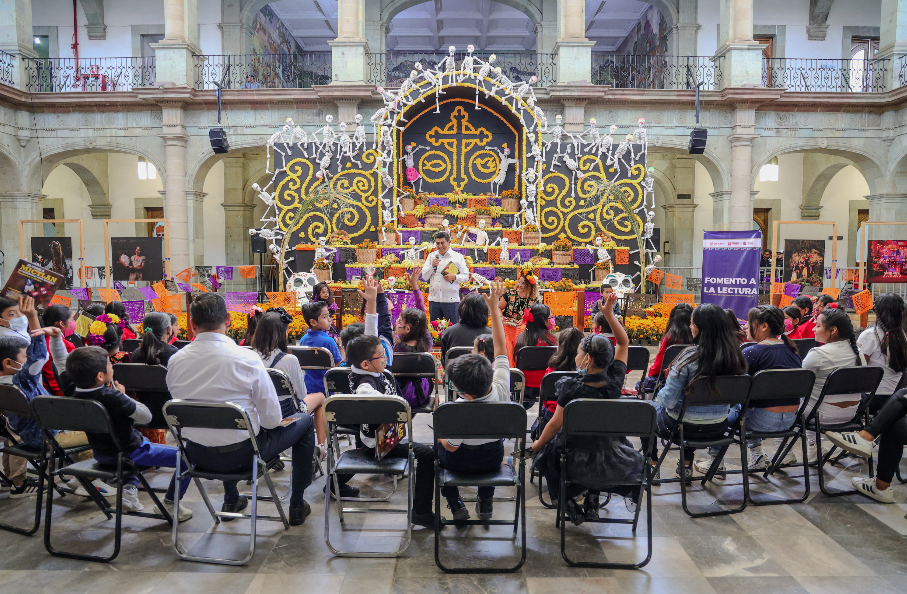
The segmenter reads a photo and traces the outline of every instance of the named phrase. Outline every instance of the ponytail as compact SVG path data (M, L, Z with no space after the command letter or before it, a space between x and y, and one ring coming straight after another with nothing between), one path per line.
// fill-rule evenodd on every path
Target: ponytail
M880 337L881 352L885 356L888 367L897 372L901 373L907 370L907 336L904 329L904 309L905 305L903 299L898 295L889 293L880 296L874 305L874 310L877 316L876 331L884 332L884 336Z
M820 322L825 329L836 328L840 340L848 340L856 358L856 366L862 366L863 362L856 342L856 338L852 322L849 316L844 311L837 309L824 309L819 316Z
M165 345L163 338L167 330L171 325L169 315L165 313L157 312L151 312L145 316L142 322L143 328L142 342L137 350L137 359L149 365L161 365L160 354L164 349Z
M760 305L748 311L747 319L752 332L753 325L767 324L771 335L778 338L794 353L798 353L798 349L796 345L784 332L784 314L781 309L773 305Z

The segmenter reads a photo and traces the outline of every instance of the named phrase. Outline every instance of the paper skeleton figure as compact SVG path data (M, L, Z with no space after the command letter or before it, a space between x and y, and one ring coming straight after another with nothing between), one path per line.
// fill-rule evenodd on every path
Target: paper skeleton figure
M440 113L439 102L439 94L445 94L441 89L442 83L440 78L444 75L439 73L436 75L433 71L424 69L421 63L417 62L414 67L422 73L423 79L428 82L435 91L436 107L435 113Z
M500 159L497 175L492 180L491 185L491 189L495 196L498 196L502 185L506 178L508 169L511 164L515 165L517 175L519 174L518 169L518 161L509 157L510 153L510 149L505 146L503 152L495 147L492 149L499 153Z
M405 166L405 174L407 182L411 184L412 187L415 191L416 187L415 182L419 180L419 186L418 191L421 192L422 181L421 176L415 166L415 160L414 162L415 153L420 149L428 150L428 147L415 145L415 143L411 143L404 148L404 155L398 160L404 162Z
M402 82L398 92L398 98L404 105L408 106L413 104L415 100L410 97L410 93L414 91L416 92L422 102L424 102L424 99L419 91L417 84L419 73L417 70L413 69L410 73L409 77Z
M421 255L424 251L424 248L416 245L416 241L414 237L409 237L408 241L409 247L404 253L404 258L413 262L417 262L422 259Z
M531 204L534 204L538 191L538 186L541 180L534 169L527 169L521 176L524 181L525 193L527 201Z
M448 49L448 56L438 64L437 70L439 71L439 80L441 85L443 85L443 79L444 75L448 75L449 79L449 84L451 85L455 84L456 74L455 46L451 45Z
M536 101L534 97L530 97L527 101L527 105L533 116L533 121L528 131L530 132L534 131L537 125L541 128L541 131L547 133L548 129L547 120L542 109L536 105Z
M491 95L496 95L497 88L500 87L502 91L502 102L506 103L506 98L512 95L513 91L513 82L505 75L500 67L495 67L494 72L495 76L491 90Z
M569 153L571 147L574 140L573 135L566 132L562 124L562 117L559 113L556 117L556 123L555 127L551 129L552 139L545 145L544 149L546 154L552 144L556 143L557 150L551 162L552 167L560 165L558 158ZM562 143L567 144L565 153L561 153Z
M475 60L480 66L476 79L475 109L480 109L478 101L479 87L481 87L484 93L486 98L488 98L489 92L485 85L485 80L489 75L491 73L496 56L495 54L491 54L488 59L486 63L476 56Z
M514 215L514 219L512 229L521 229L526 225L531 224L535 224L534 214L526 199L521 199L519 203L520 205L520 211ZM522 219L521 216L525 217L525 224L521 224Z
M315 250L315 260L326 259L333 259L334 255L337 250L333 248L326 246L326 241L327 241L325 237L320 237L318 240L318 246Z
M357 153L363 148L367 141L366 136L367 135L365 127L362 123L364 117L360 114L355 115L356 128L353 135L353 140L356 146L355 152Z
M320 144L319 151L323 154L331 155L333 152L336 134L331 125L334 119L333 115L329 114L325 117L327 124L313 134L313 140L317 139L314 135L321 131L322 137Z
M641 184L644 191L644 197L641 208L646 208L646 197L651 195L651 208L655 208L654 199L654 178L655 168L650 166L647 169L646 175Z
M462 82L466 78L475 76L474 69L474 61L475 59L472 54L475 48L472 44L467 46L467 53L461 64L461 71L458 78L458 82Z
M519 253L514 254L514 258L512 260L509 253L509 239L503 236L500 240L501 251L500 254L500 260L503 264L506 261L517 264L521 263L521 257Z
M630 165L625 161L623 157L629 149L631 155L631 159L634 159L632 146L633 138L633 134L628 134L625 140L620 143L615 151L614 151L612 163L616 165L619 160L623 164L629 169ZM615 178L611 181L614 182L620 174L620 168L615 166Z
M636 142L642 145L642 152L638 155L633 157L634 161L642 154L646 153L648 148L647 135L647 130L645 126L645 118L640 117L638 121L638 128L633 132L633 136Z
M286 122L281 129L272 134L266 142L266 173L275 173L270 170L270 160L271 150L283 156L283 166L277 170L285 169L285 162L286 153L278 148L278 144L284 144L284 150L288 150L290 145L293 141L293 128L290 124L291 119ZM275 169L277 160L275 153Z
M596 237L594 243L595 245L596 263L602 263L608 267L609 273L613 273L613 263L607 248L602 247L603 241L601 237ZM593 251L593 246L587 246L591 254ZM590 272L594 277L594 270Z
M485 219L479 219L477 228L470 229L469 231L474 232L476 236L476 239L474 243L474 259L478 261L478 248L483 248L487 254L489 243L488 233L485 231L486 223Z
M564 157L564 162L568 169L572 172L571 187L571 197L575 197L574 191L577 176L581 181L585 175L579 168L577 161L567 156Z
M345 156L361 168L362 166L361 162L355 158L355 154L353 151L354 143L350 137L346 132L346 122L341 122L338 127L339 131L337 135L337 142L338 146L337 155L338 161L343 156Z
M534 74L529 80L522 83L512 92L513 102L513 110L516 111L518 107L521 122L523 118L523 111L524 111L522 98L528 94L529 98L534 99L534 92L531 85L536 83L538 79Z
M265 192L257 183L253 183L252 188L256 193L257 197L265 203L267 207L265 212L259 221L264 222L277 222L275 217L267 218L273 207L275 207L275 201L272 194Z
M394 221L395 219L394 213L395 207L391 205L391 200L387 199L382 199L382 236L385 243L387 242L386 231L386 225Z

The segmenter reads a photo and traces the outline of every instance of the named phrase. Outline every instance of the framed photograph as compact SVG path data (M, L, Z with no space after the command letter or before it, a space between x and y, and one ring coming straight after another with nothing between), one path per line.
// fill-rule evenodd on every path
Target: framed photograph
M164 279L163 256L163 239L158 237L111 237L111 274L113 280L122 281L148 281L155 282Z
M907 241L891 240L869 240L869 269L867 273L867 283L907 283Z
M824 262L825 240L795 240L789 239L785 240L783 282L821 287L824 281Z
M66 237L31 237L32 257L31 261L46 269L63 276L64 280L59 288L70 290L73 286L73 259L72 238Z

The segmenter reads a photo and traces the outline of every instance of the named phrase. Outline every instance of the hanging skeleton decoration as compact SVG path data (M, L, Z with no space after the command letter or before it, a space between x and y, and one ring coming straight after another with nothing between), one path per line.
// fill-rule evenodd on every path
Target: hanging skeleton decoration
M275 206L275 201L272 194L267 193L260 187L258 183L253 183L252 188L256 193L257 197L265 203L267 207L265 212L261 218L260 221L264 223L272 222L276 222L276 210L275 212L275 216L269 218L268 215Z
M625 161L623 157L629 149L631 155L631 159L635 160L632 146L633 138L633 134L628 134L625 140L620 143L614 153L612 163L616 165L618 160L622 163L629 169L630 165ZM620 168L616 166L615 177L613 181L615 181L620 174Z
M327 124L313 134L313 141L317 141L315 135L320 131L322 135L322 139L319 145L319 150L315 153L330 156L333 152L336 136L336 134L331 125L334 119L333 115L329 114L325 117Z
M555 127L551 129L552 140L547 143L544 148L546 155L552 143L557 143L557 150L551 162L551 167L559 166L558 158L569 153L571 147L574 140L573 135L567 132L562 125L562 117L559 113L555 119L556 123ZM563 142L567 144L566 153L561 153L561 146Z
M271 150L283 156L283 166L277 171L285 169L286 159L286 151L289 151L290 146L293 142L293 130L292 121L288 118L285 124L268 139L266 143L266 173L277 173L270 171L270 160ZM280 150L276 145L283 144L284 150ZM275 167L277 159L275 154Z
M487 255L489 240L487 232L485 231L486 223L485 219L479 219L477 228L469 229L469 232L475 233L476 237L474 244L474 259L478 262L478 248L482 247Z
M485 80L489 75L491 73L496 56L495 54L491 54L487 62L482 61L480 58L476 57L475 60L480 66L478 73L476 77L477 82L476 86L475 105L475 109L480 109L478 101L479 89L480 85L487 99L490 93L485 86Z
M358 154L367 142L366 136L367 134L365 126L362 124L363 118L361 114L355 115L356 128L353 135L353 141L355 144L355 153Z
M439 79L439 86L443 84L443 78L446 74L449 78L449 84L451 85L455 84L456 74L455 46L451 45L448 49L449 54L438 66L437 70L440 72Z
M436 107L435 113L440 113L439 100L439 94L445 94L441 89L442 85L441 78L444 74L434 72L430 70L426 70L422 67L421 63L417 62L414 67L422 73L423 79L429 83L431 87L435 91Z
M338 143L337 158L340 159L342 155L346 157L351 161L355 163L361 168L362 166L361 162L355 158L355 154L353 151L355 144L348 134L346 134L346 122L342 122L338 125L339 131L337 135L337 145Z
M416 241L414 237L410 236L408 240L409 247L404 253L404 259L416 263L422 259L422 254L425 250L425 248L416 245Z
M410 97L410 93L414 91L419 95L419 99L424 103L424 99L421 95L417 86L417 82L419 77L419 72L415 69L410 72L409 78L403 80L399 89L397 97L402 104L407 107L413 104L415 100Z
M646 197L651 197L651 208L655 208L654 199L654 177L655 169L651 166L647 168L646 175L640 184L644 192L643 200L640 209L647 209Z
M381 229L383 241L387 244L386 227L388 223L395 221L395 217L394 212L397 206L392 206L390 199L382 199L382 222L383 224Z
M528 99L527 106L534 116L530 127L528 131L533 132L538 124L540 126L542 133L548 133L548 127L547 120L542 109L535 105L536 100L534 96Z
M467 46L467 53L462 62L459 76L457 80L461 82L468 77L475 77L474 68L474 61L475 59L472 54L475 48L472 44Z
M648 144L647 135L647 130L645 126L645 118L641 117L638 120L638 128L632 133L636 143L642 145L642 150L640 154L644 154L647 153ZM634 164L637 157L633 156Z
M579 168L577 161L567 156L564 157L564 162L568 169L572 172L571 187L571 197L575 197L574 191L577 176L581 181L585 175Z
M398 160L404 162L406 168L405 173L407 182L411 184L413 190L416 190L415 182L419 179L419 185L418 192L421 192L421 176L415 166L414 156L416 151L420 149L428 150L428 147L415 145L415 143L405 146L405 154Z
M541 180L534 169L527 169L521 176L524 182L526 200L534 210L534 205L538 191L538 186Z
M492 180L491 185L491 189L495 196L498 196L502 185L506 178L509 167L511 164L515 165L517 175L519 174L518 167L519 169L518 161L509 157L510 153L510 149L505 145L503 152L495 147L492 149L499 153L500 159L497 175Z
M512 91L511 95L513 99L513 111L516 112L518 107L521 122L525 125L523 118L523 96L529 94L529 98L534 100L535 98L534 92L531 85L535 84L538 79L536 76L532 76L529 80L522 83L516 89Z

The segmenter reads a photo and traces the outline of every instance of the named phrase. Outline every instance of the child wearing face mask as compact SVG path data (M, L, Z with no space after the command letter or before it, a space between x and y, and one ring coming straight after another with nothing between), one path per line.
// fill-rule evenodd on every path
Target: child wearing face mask
M44 328L59 328L64 336L62 343L67 353L74 351L76 346L64 338L73 334L75 325L72 313L67 305L57 304L47 308L42 317L42 323ZM63 371L63 364L54 360L53 354L50 350L50 336L46 336L47 347L50 355L42 370L42 375L45 387L51 395L62 396L73 393L74 388L69 381L62 382L60 377Z

